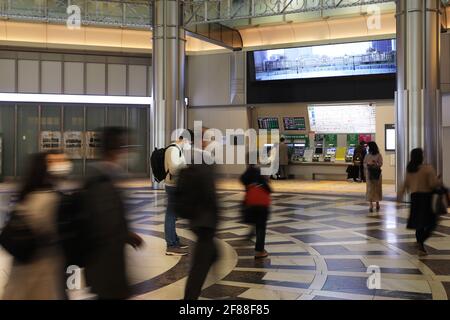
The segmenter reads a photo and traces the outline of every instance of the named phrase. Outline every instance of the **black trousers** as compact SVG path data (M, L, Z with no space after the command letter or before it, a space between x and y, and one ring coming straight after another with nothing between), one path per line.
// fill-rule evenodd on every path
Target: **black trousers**
M256 240L255 251L261 252L264 251L265 247L266 230L267 224L267 214L265 214L265 217L262 217L256 220L255 227L256 236Z
M359 169L360 171L360 178L364 183L366 180L365 173L364 164L361 164Z
M432 226L425 227L416 229L416 239L418 243L423 245L426 240L430 237L435 228L433 224Z
M185 290L185 300L197 300L200 296L202 287L208 274L210 268L217 259L218 253L214 241L215 230L210 228L197 228L193 230L197 237L197 241L195 246L192 264Z

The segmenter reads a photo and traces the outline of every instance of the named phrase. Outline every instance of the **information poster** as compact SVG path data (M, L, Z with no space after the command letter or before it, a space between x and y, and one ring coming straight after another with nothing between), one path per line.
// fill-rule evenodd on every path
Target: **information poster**
M347 137L347 146L351 146L356 147L359 143L359 135L357 134L348 134Z
M395 151L396 147L396 136L395 125L393 124L386 124L385 127L385 150L388 151Z
M87 131L85 137L86 155L86 159L99 159L100 157L101 139L100 132L92 131Z
M337 147L337 135L335 134L329 134L325 135L325 141L327 146L332 146Z
M83 140L83 133L79 131L66 131L68 132L64 132L64 150L67 155L70 159L82 159L83 157L83 149L84 145Z
M317 133L330 134L338 134L359 133L363 132L370 133L376 133L376 110L374 105L312 105L308 107L308 111L311 130Z
M40 150L43 152L54 150L58 150L61 149L61 139L62 137L61 132L57 131L42 131L40 137Z

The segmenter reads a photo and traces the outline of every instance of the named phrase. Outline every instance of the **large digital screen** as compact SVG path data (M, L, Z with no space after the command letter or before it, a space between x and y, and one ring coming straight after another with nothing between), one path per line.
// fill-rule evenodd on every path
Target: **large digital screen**
M340 134L365 133L371 134L376 132L376 110L374 105L308 105L308 111L311 131L323 134Z
M255 81L321 78L368 75L389 74L396 73L396 41L392 39L361 42L336 44L305 47L267 50L254 52L255 76Z

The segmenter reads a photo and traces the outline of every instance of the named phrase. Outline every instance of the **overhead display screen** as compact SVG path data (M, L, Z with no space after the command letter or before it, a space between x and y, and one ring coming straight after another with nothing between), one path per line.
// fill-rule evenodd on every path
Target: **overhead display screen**
M362 42L336 44L295 48L275 49L254 52L255 76L255 81L322 78L353 76L385 74L392 74L396 73L396 42L393 38L386 40L378 40Z
M278 118L271 117L269 118L258 118L258 125L259 129L279 129L279 122Z
M327 134L341 134L364 133L372 134L376 132L376 110L374 105L309 105L308 110L311 131L316 133Z
M284 124L284 129L287 131L293 131L295 130L302 131L306 130L306 126L305 119L304 117L285 117L283 118Z

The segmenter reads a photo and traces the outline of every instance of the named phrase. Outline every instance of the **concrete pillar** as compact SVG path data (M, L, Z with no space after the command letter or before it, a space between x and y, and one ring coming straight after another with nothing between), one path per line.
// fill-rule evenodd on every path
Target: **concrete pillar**
M185 128L186 115L185 104L185 47L186 37L183 25L183 14L182 5L180 0L155 0L153 10L153 44L152 48L153 82L153 102L151 115L151 119L153 127L152 134L152 149L167 146L171 141L171 135L174 130L180 128Z
M424 149L426 162L432 165L441 173L442 169L442 133L440 102L440 77L439 73L440 27L441 4L440 0L397 0L397 69L396 116L397 139L396 166L397 189L404 180L410 151L419 147Z

